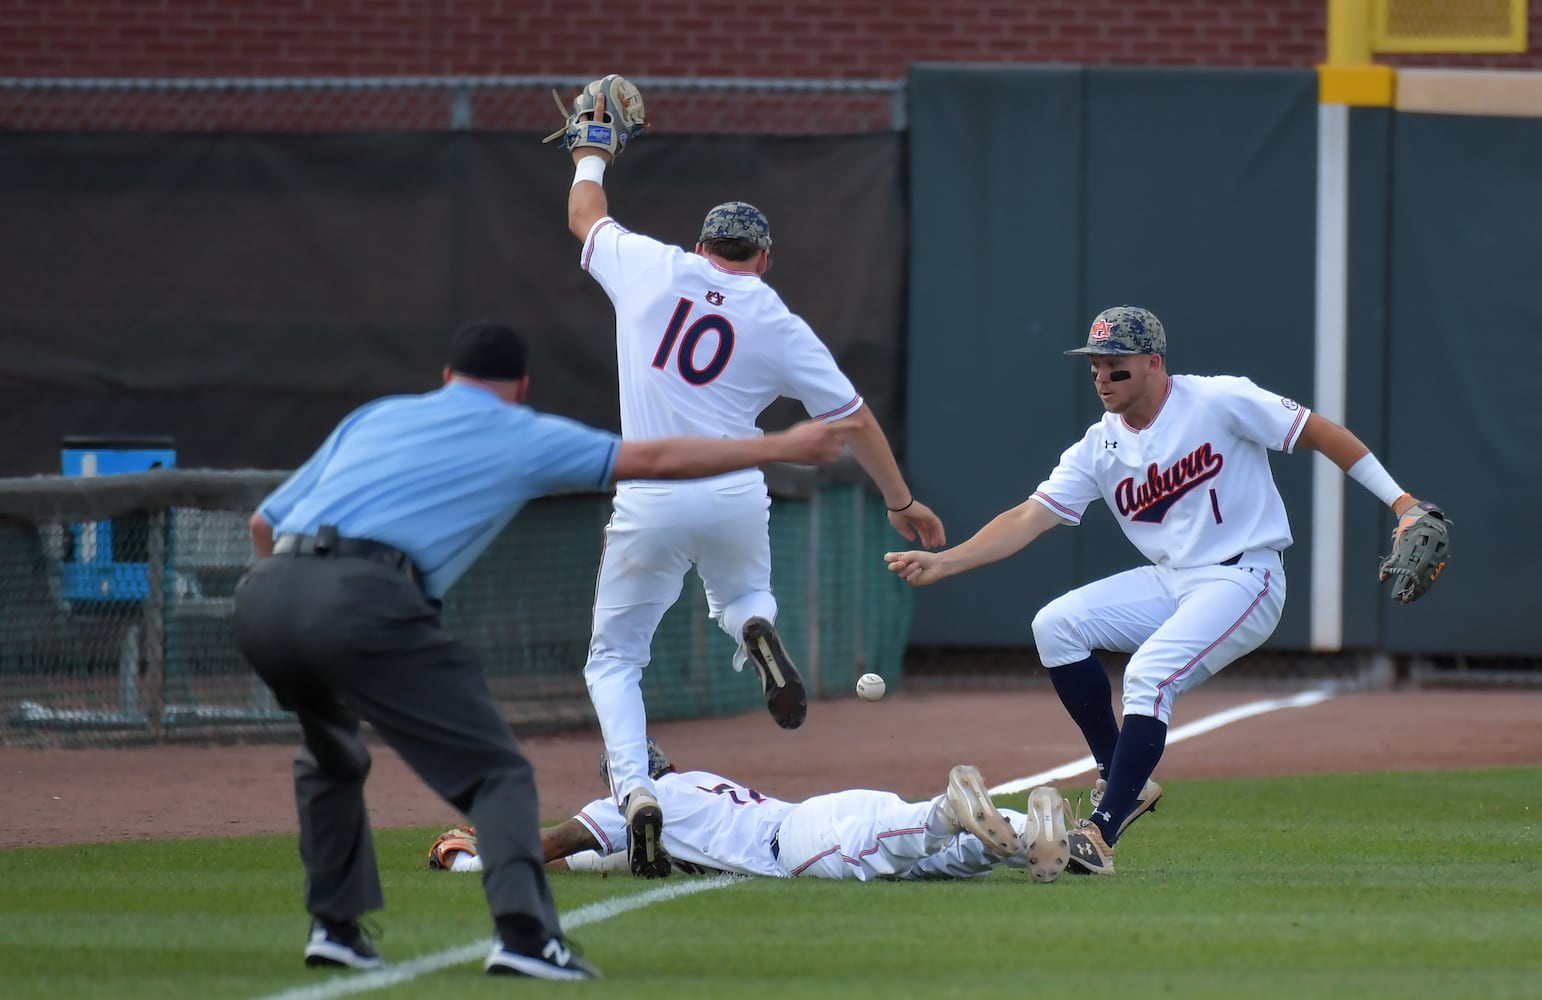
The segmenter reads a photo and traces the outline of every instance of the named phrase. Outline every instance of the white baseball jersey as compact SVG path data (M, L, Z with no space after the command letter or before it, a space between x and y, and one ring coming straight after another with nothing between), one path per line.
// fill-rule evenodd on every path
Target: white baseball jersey
M795 804L763 795L718 774L702 771L667 773L654 780L658 801L667 820L664 827L664 846L674 860L742 874L781 877L787 876L771 849L771 842ZM598 839L602 855L625 849L627 838L625 818L612 798L597 799L584 807L576 817Z
M761 436L755 420L779 395L798 399L813 419L832 420L853 414L864 402L809 325L789 311L776 292L757 275L723 270L706 258L628 230L607 216L594 224L583 245L581 263L607 293L615 307L622 435L625 440L648 440L681 435L740 438ZM757 479L758 469L728 475Z
M1113 511L1125 535L1152 563L1167 568L1182 569L1222 563L1245 551L1267 548L1282 552L1292 541L1285 509L1270 470L1267 450L1290 452L1310 413L1296 401L1265 391L1244 377L1173 375L1167 395L1151 423L1141 430L1131 429L1118 414L1105 414L1079 442L1064 451L1058 465L1032 496L1071 524L1079 523L1089 503L1101 497Z

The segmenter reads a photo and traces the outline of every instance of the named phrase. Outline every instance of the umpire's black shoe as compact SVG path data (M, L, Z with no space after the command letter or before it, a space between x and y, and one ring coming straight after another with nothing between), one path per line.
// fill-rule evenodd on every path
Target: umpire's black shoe
M755 666L763 685L768 710L779 726L789 730L799 728L807 717L807 696L800 673L786 652L773 625L762 617L751 617L743 627L743 645L748 660Z
M316 917L312 921L311 934L304 953L306 965L312 967L342 967L364 970L380 968L385 964L371 942L368 934L355 922L335 922Z
M528 948L512 948L501 941L496 941L484 967L488 975L511 975L554 980L574 980L603 978L600 971L577 956L568 942L561 937L551 937Z

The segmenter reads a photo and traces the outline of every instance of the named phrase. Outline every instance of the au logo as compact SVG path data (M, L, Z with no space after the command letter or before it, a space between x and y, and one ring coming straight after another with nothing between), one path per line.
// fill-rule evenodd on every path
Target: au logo
M1089 339L1095 341L1102 341L1108 339L1111 333L1111 328L1106 320L1100 317L1096 320L1091 329Z
M705 297L709 303L715 306L720 306L724 303L725 299L724 295L717 291L713 290L707 292Z

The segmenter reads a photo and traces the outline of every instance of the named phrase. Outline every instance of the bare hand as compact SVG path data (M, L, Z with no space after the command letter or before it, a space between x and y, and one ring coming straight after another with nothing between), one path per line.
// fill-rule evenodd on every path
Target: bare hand
M913 541L919 541L928 548L939 548L946 544L944 526L937 516L928 506L914 499L904 511L888 511L888 518L891 525L906 538Z
M940 554L926 551L886 552L884 558L890 571L895 573L904 581L915 587L928 585L942 579L947 575L942 569Z
M835 461L842 451L843 440L830 423L804 420L778 435L787 452L782 456L783 461L811 464L828 464Z

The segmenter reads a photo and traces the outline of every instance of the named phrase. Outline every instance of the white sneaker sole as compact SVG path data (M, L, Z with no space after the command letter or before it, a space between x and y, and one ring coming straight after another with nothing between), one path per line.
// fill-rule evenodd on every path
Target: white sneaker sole
M1009 857L1021 851L1020 841L1011 825L994 805L978 769L970 765L958 765L950 773L946 799L955 818L963 828L977 837L993 852L1001 857Z
M1054 882L1067 867L1070 857L1068 830L1066 820L1067 806L1061 794L1054 788L1045 786L1033 790L1028 797L1026 811L1028 818L1024 833L1024 845L1028 870L1035 881L1043 883Z

